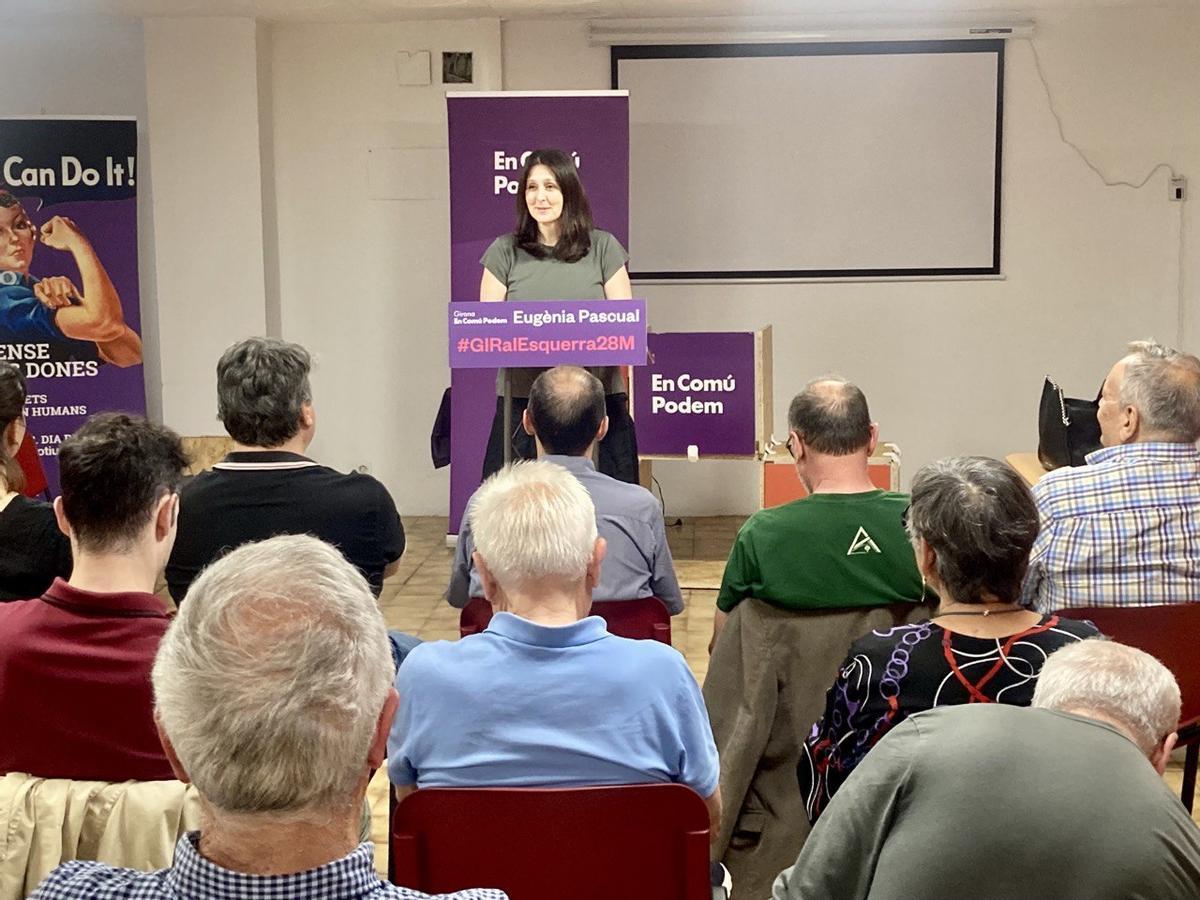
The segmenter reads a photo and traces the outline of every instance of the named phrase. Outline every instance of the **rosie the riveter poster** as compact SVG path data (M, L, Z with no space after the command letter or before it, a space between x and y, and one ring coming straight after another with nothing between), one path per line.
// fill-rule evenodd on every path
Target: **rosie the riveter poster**
M138 284L137 225L137 123L131 119L0 119L0 359L21 367L27 379L26 421L53 492L57 493L57 448L89 415L110 409L145 414Z

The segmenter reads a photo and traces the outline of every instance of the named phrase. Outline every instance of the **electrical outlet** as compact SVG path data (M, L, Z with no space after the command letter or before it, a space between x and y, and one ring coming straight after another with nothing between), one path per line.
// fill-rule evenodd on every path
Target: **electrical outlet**
M1172 201L1185 201L1187 198L1187 179L1183 176L1170 178L1169 185L1169 199Z

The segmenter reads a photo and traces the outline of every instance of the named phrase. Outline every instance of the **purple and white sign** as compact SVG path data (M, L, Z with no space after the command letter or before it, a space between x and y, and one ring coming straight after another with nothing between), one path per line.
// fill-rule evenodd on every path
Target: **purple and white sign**
M450 177L451 301L456 304L478 301L484 251L496 237L512 232L516 222L517 188L526 152L542 148L558 148L574 155L598 227L611 233L628 249L629 138L628 93L600 91L573 93L452 93L447 95ZM456 534L468 500L479 484L490 425L495 411L495 370L479 368L452 370L452 445L449 531Z
M451 368L494 368L499 366L544 367L568 363L579 365L627 365L644 363L646 359L646 312L644 299L624 301L567 301L476 304L451 304L449 308L449 358Z
M0 120L0 359L22 366L27 378L26 420L53 493L58 493L58 445L92 414L110 409L145 414L140 322L137 245L137 123L131 119L67 119L31 118Z
M755 333L696 333L652 333L647 337L653 361L633 370L634 408L640 456L687 456L689 445L696 445L700 456L754 456L756 449Z

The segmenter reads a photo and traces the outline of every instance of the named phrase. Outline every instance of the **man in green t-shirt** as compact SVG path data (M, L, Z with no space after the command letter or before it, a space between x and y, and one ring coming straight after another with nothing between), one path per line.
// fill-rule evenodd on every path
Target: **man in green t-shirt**
M878 425L871 420L866 399L859 387L839 378L821 378L810 383L790 402L788 447L809 497L755 513L740 529L726 565L718 597L713 636L714 644L730 612L745 598L754 597L784 609L804 610L870 607L922 599L923 587L901 516L908 503L907 495L878 490L869 479L868 462L878 440Z

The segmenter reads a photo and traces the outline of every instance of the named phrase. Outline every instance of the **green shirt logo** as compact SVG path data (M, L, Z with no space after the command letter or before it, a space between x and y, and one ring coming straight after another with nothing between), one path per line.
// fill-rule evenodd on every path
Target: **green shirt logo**
M864 527L860 526L847 552L847 556L859 555L882 552L875 542L866 531Z

